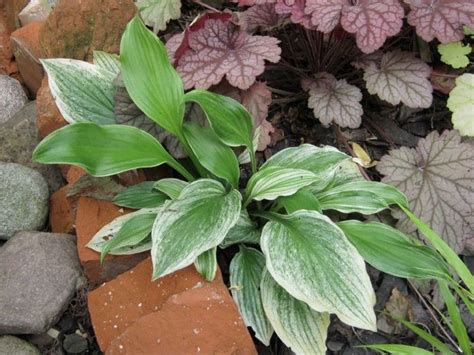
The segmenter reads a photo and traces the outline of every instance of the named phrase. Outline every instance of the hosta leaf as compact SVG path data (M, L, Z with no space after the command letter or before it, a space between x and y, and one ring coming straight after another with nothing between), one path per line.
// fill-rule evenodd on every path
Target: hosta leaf
M250 327L254 330L256 338L260 340L263 344L268 346L273 333L273 329L265 314L260 293L260 286L265 265L265 259L262 253L255 249L241 246L239 251L232 260L230 266L230 287L233 298L237 305L246 325Z
M146 181L129 187L116 195L113 202L117 205L121 206L135 209L146 208L150 208L157 207L161 205L166 201L167 197L164 193L154 190L154 186L155 182L150 181Z
M164 193L170 197L172 199L177 199L182 191L188 184L188 183L182 180L177 179L173 178L164 178L166 179L161 179L154 184L154 188Z
M361 123L361 117L363 113L362 105L360 103L362 96L360 89L355 86L348 84L345 79L338 80L330 74L326 73L320 73L325 76L325 80L316 80L309 85L309 93L308 106L313 109L314 116L319 119L324 126L329 126L332 122L336 123L342 127L358 128Z
M376 94L382 99L394 105L402 103L411 108L426 108L430 106L432 102L432 87L428 79L431 72L431 68L421 60L415 57L411 52L395 51L384 53L380 63L373 61L368 61L364 64L358 63L364 67L364 79L368 90L370 94Z
M261 231L259 229L257 224L251 220L247 212L244 208L241 212L240 216L236 223L229 231L225 237L224 241L220 245L221 248L226 248L231 245L241 243L259 244Z
M438 45L438 51L441 55L441 61L457 69L467 67L470 61L468 55L471 53L472 49L470 45L464 46L462 42L458 41L453 43L441 44Z
M439 279L450 280L449 272L442 258L430 248L422 245L414 245L408 237L396 229L382 223L376 222L368 222L364 223L356 220L348 220L337 223L347 237L360 253L367 263L384 272L403 278Z
M416 26L416 33L427 42L432 41L435 37L442 43L447 43L462 40L464 36L463 29L463 25L474 28L474 3L470 0L435 0L409 0L411 10L407 17L409 25Z
M269 216L271 220L263 227L261 242L261 247L266 259L267 269L278 284L294 297L306 303L313 309L319 312L335 313L344 323L357 327L370 330L376 330L374 307L375 301L375 295L362 258L354 247L347 239L341 229L336 226L329 218L315 211L309 211L301 210L289 215L279 215L273 214Z
M363 181L365 180L360 171L359 166L350 159L346 159L339 164L335 170L333 177L329 183L322 191L327 191L338 186L351 182L359 181ZM316 189L312 186L310 190L314 193L318 193L322 190Z
M321 207L319 202L311 191L305 189L301 189L294 194L290 196L285 196L278 198L278 202L284 207L287 213L292 213L298 210L304 209L305 210L314 210L322 213Z
M280 339L297 354L325 354L327 333L330 321L328 313L320 313L313 310L305 303L294 298L272 278L269 272L265 269L260 287L263 306L266 314Z
M299 169L275 167L266 167L268 168L262 169L252 176L248 182L246 189L246 204L252 200L260 201L263 200L273 200L281 196L290 196L300 189L317 181L318 177L314 174L307 170Z
M311 21L312 25L317 26L318 30L327 33L331 32L339 23L341 18L341 14L343 6L349 4L349 0L307 0L306 5L305 12L311 15Z
M207 179L200 179L186 186L176 200L168 201L159 212L153 227L152 236L153 245L151 254L153 265L153 278L155 279L166 275L192 264L199 255L208 250L215 247L223 241L227 233L239 218L241 206L241 197L239 192L235 190L227 191L218 181Z
M112 201L116 195L123 191L126 188L111 177L96 177L86 174L84 174L74 181L68 184L67 197L69 199L77 200L81 197L88 197L99 200Z
M266 30L270 30L283 24L287 16L283 15L277 13L275 9L275 4L267 3L260 5L255 5L242 12L240 12L239 23L242 27L248 31L253 31L259 28Z
M351 5L345 5L342 9L341 25L347 31L355 34L357 45L364 53L370 53L380 48L384 43L387 37L395 35L399 33L403 23L404 10L399 1L399 0L360 0Z
M115 92L116 90L113 84L114 74L96 65L81 61L72 59L46 59L41 61L48 75L49 86L59 110L66 121L70 123L85 121L94 122L100 124L111 124L115 123L115 118L113 105Z
M461 135L470 136L474 136L474 74L465 73L456 79L456 86L450 93L447 103L448 108L453 112L452 119L453 125L455 129L459 130Z
M195 261L194 264L197 270L205 280L209 281L213 281L215 277L218 267L216 255L216 246L206 251L198 256Z
M431 133L424 139L420 140L416 149L409 149L405 147L390 151L389 155L383 156L376 169L385 176L382 181L394 185L407 195L413 213L429 224L455 251L459 252L463 251L465 239L472 237L474 230L474 213L473 209L474 193L472 186L474 179L474 150L469 143L461 143L461 137L457 131L448 131L440 135L436 131ZM415 228L406 217L402 217L398 225L402 230L408 233L414 232Z
M101 67L103 69L107 70L111 73L116 77L120 72L120 60L118 55L114 54L107 53L102 51L93 51L93 63L97 66Z
M142 18L147 26L152 27L155 33L165 30L168 22L173 19L178 19L181 15L181 0L137 0L136 4L139 9Z

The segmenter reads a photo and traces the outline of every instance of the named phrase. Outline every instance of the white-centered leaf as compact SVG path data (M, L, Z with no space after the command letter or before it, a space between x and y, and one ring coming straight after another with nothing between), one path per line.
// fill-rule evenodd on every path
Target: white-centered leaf
M329 314L325 312L321 313L317 312L312 309L305 303L294 298L272 278L269 272L265 269L262 279L260 288L262 301L265 313L280 339L297 354L313 354L322 355L326 354L326 343L327 333L330 321Z
M375 295L363 259L341 230L327 217L315 211L300 210L289 215L281 215L271 214L269 222L263 227L261 242L262 251L265 255L267 268L274 279L292 296L306 303L313 309L319 312L335 313L344 323L357 327L376 331L376 321L373 307L375 303Z
M241 243L259 244L261 231L260 230L255 222L251 220L246 209L242 209L240 216L238 220L234 226L230 229L226 236L224 240L220 245L221 248L226 248L231 245Z
M456 87L450 92L448 101L447 102L447 106L453 113L452 118L452 122L455 129L459 130L460 134L466 136L474 136L474 74L466 73L456 78Z
M93 63L103 69L107 70L111 73L116 77L120 72L120 60L118 55L105 52L101 51L93 51Z
M188 183L182 180L174 178L164 178L166 179L161 179L154 184L154 189L158 189L157 190L162 192L169 196L172 200L178 198L183 189L188 185Z
M247 326L251 327L255 332L255 336L264 344L268 346L273 333L273 329L265 315L260 294L260 286L263 272L265 265L265 259L262 253L255 249L241 246L239 251L232 260L230 266L230 287L232 295Z
M153 275L154 279L164 276L192 264L199 255L208 250L215 247L221 243L230 229L238 220L241 208L241 197L239 192L233 189L228 192L218 181L207 179L201 179L191 183L184 188L178 198L167 202L159 212L153 227L152 236L153 245L152 249Z
M173 19L178 19L181 15L181 0L137 0L136 4L139 9L142 18L147 26L153 27L153 32L156 33L165 30L168 22Z
M71 59L46 59L41 61L45 70L48 75L48 82L52 95L59 110L66 121L70 123L85 121L89 121L99 124L111 124L115 123L114 105L114 98L116 89L113 83L115 75L109 71L104 69L99 66L82 61Z
M198 256L195 261L194 264L197 270L205 280L209 281L213 281L215 277L218 267L216 255L216 246L206 251Z

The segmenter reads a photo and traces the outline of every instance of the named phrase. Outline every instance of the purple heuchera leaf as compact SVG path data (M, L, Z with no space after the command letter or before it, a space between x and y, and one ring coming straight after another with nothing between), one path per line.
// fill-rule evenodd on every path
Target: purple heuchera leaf
M463 30L463 26L474 28L474 0L410 0L410 6L411 10L407 17L409 25L416 26L416 33L426 41L430 41L436 38L442 43L447 43L462 40L464 36Z
M317 26L318 30L327 33L332 31L339 24L341 17L342 10L345 5L350 5L349 0L306 0L305 14L311 15L311 21L313 26Z
M370 94L376 94L382 99L394 105L402 103L411 108L428 108L432 102L432 86L429 79L431 72L431 68L421 60L417 58L410 52L397 51L387 52L382 56L376 55L372 55L373 60L363 57L360 61L352 63L355 67L364 69L364 79L366 82L366 87Z
M283 24L288 17L288 14L281 14L277 13L275 8L275 4L265 4L261 5L255 5L240 13L239 14L239 23L243 29L249 31L253 31L259 27L265 30L269 30L273 28L277 27Z
M306 14L305 12L306 0L277 0L275 7L275 11L279 14L289 14L292 22L296 24L300 24L309 29L312 29L316 26L313 26L311 20L311 16Z
M323 125L327 126L332 122L336 123L342 127L356 128L360 126L363 112L362 106L360 102L362 98L362 94L359 88L350 84L344 79L338 80L332 75L328 73L319 73L315 80L305 81L301 84L304 89L309 90L308 106L313 109L315 117L319 119Z

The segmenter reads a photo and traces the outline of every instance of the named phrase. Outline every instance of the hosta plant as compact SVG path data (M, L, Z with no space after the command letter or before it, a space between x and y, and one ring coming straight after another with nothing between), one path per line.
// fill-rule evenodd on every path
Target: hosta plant
M103 101L102 111L97 104L92 112L81 106L69 113L75 117L71 124L53 133L43 140L34 152L34 159L41 163L76 164L98 178L130 170L167 164L176 171L176 176L133 186L118 194L114 203L138 210L118 218L101 229L88 246L104 255L133 253L150 250L153 264L153 280L193 264L206 280L213 280L217 271L216 250L237 244L240 249L230 264L231 291L245 321L265 345L274 332L297 353L324 353L330 313L349 325L376 331L376 320L374 311L375 295L364 263L400 277L437 279L453 283L447 264L453 266L471 292L474 288L472 276L442 240L430 239L437 252L385 224L347 219L332 220L324 213L331 211L369 215L397 205L416 221L416 217L408 210L406 197L395 188L382 183L365 181L348 155L332 147L317 147L307 144L282 150L258 167L253 139L252 117L240 103L228 97L200 89L185 92L181 78L171 64L164 45L137 17L129 23L122 39L120 58L102 56L100 75L105 76L120 72L125 88L136 106L157 125L180 143L189 158L186 164L178 161L150 134L134 126L109 124L110 107L106 86L101 87L98 79L69 81L70 85L83 85L78 90L86 95L94 86L96 101ZM248 180L241 177L238 156L243 150L249 158L252 175ZM197 103L204 114L204 122L188 121L186 106ZM44 61L48 72L55 71L58 81L67 84L61 69L67 62ZM69 96L71 106L82 101Z

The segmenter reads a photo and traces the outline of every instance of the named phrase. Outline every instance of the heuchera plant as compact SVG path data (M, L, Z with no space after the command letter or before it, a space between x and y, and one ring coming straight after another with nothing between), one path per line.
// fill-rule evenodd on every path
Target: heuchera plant
M98 178L130 170L167 164L179 174L179 178L167 178L130 187L117 195L114 203L139 210L118 218L98 232L88 246L104 255L135 253L150 250L153 264L153 280L193 264L206 280L213 280L217 271L216 250L238 244L240 249L230 265L231 291L245 321L265 345L274 332L297 353L324 353L330 314L336 314L345 324L376 331L375 296L363 260L383 271L400 277L436 279L459 287L450 276L448 264L457 272L470 290L474 289L472 276L456 255L409 211L406 197L394 187L382 183L365 181L348 155L332 147L317 147L307 144L282 150L258 168L253 139L252 118L247 110L234 99L201 89L185 92L182 80L170 62L165 46L137 17L129 23L122 39L120 58L102 53L96 55L96 64L85 64L89 69L81 81L73 62L65 60L44 60L60 108L71 124L53 133L41 142L33 154L36 161L49 164L76 164ZM140 110L182 145L192 166L187 168L172 157L156 138L135 126L110 124L111 101L107 81L99 82L93 78L116 76L120 72L127 92ZM437 249L438 253L389 226L378 222L362 222L355 220L333 221L323 213L330 210L346 213L374 214L396 204L418 225ZM242 181L236 152L245 149L249 157L252 174L248 182ZM185 119L186 105L198 104L204 113L206 121L202 124ZM77 86L77 97L62 95L68 84ZM104 105L83 106L91 94ZM329 75L326 85L340 91L338 82ZM97 122L85 122L91 114Z

